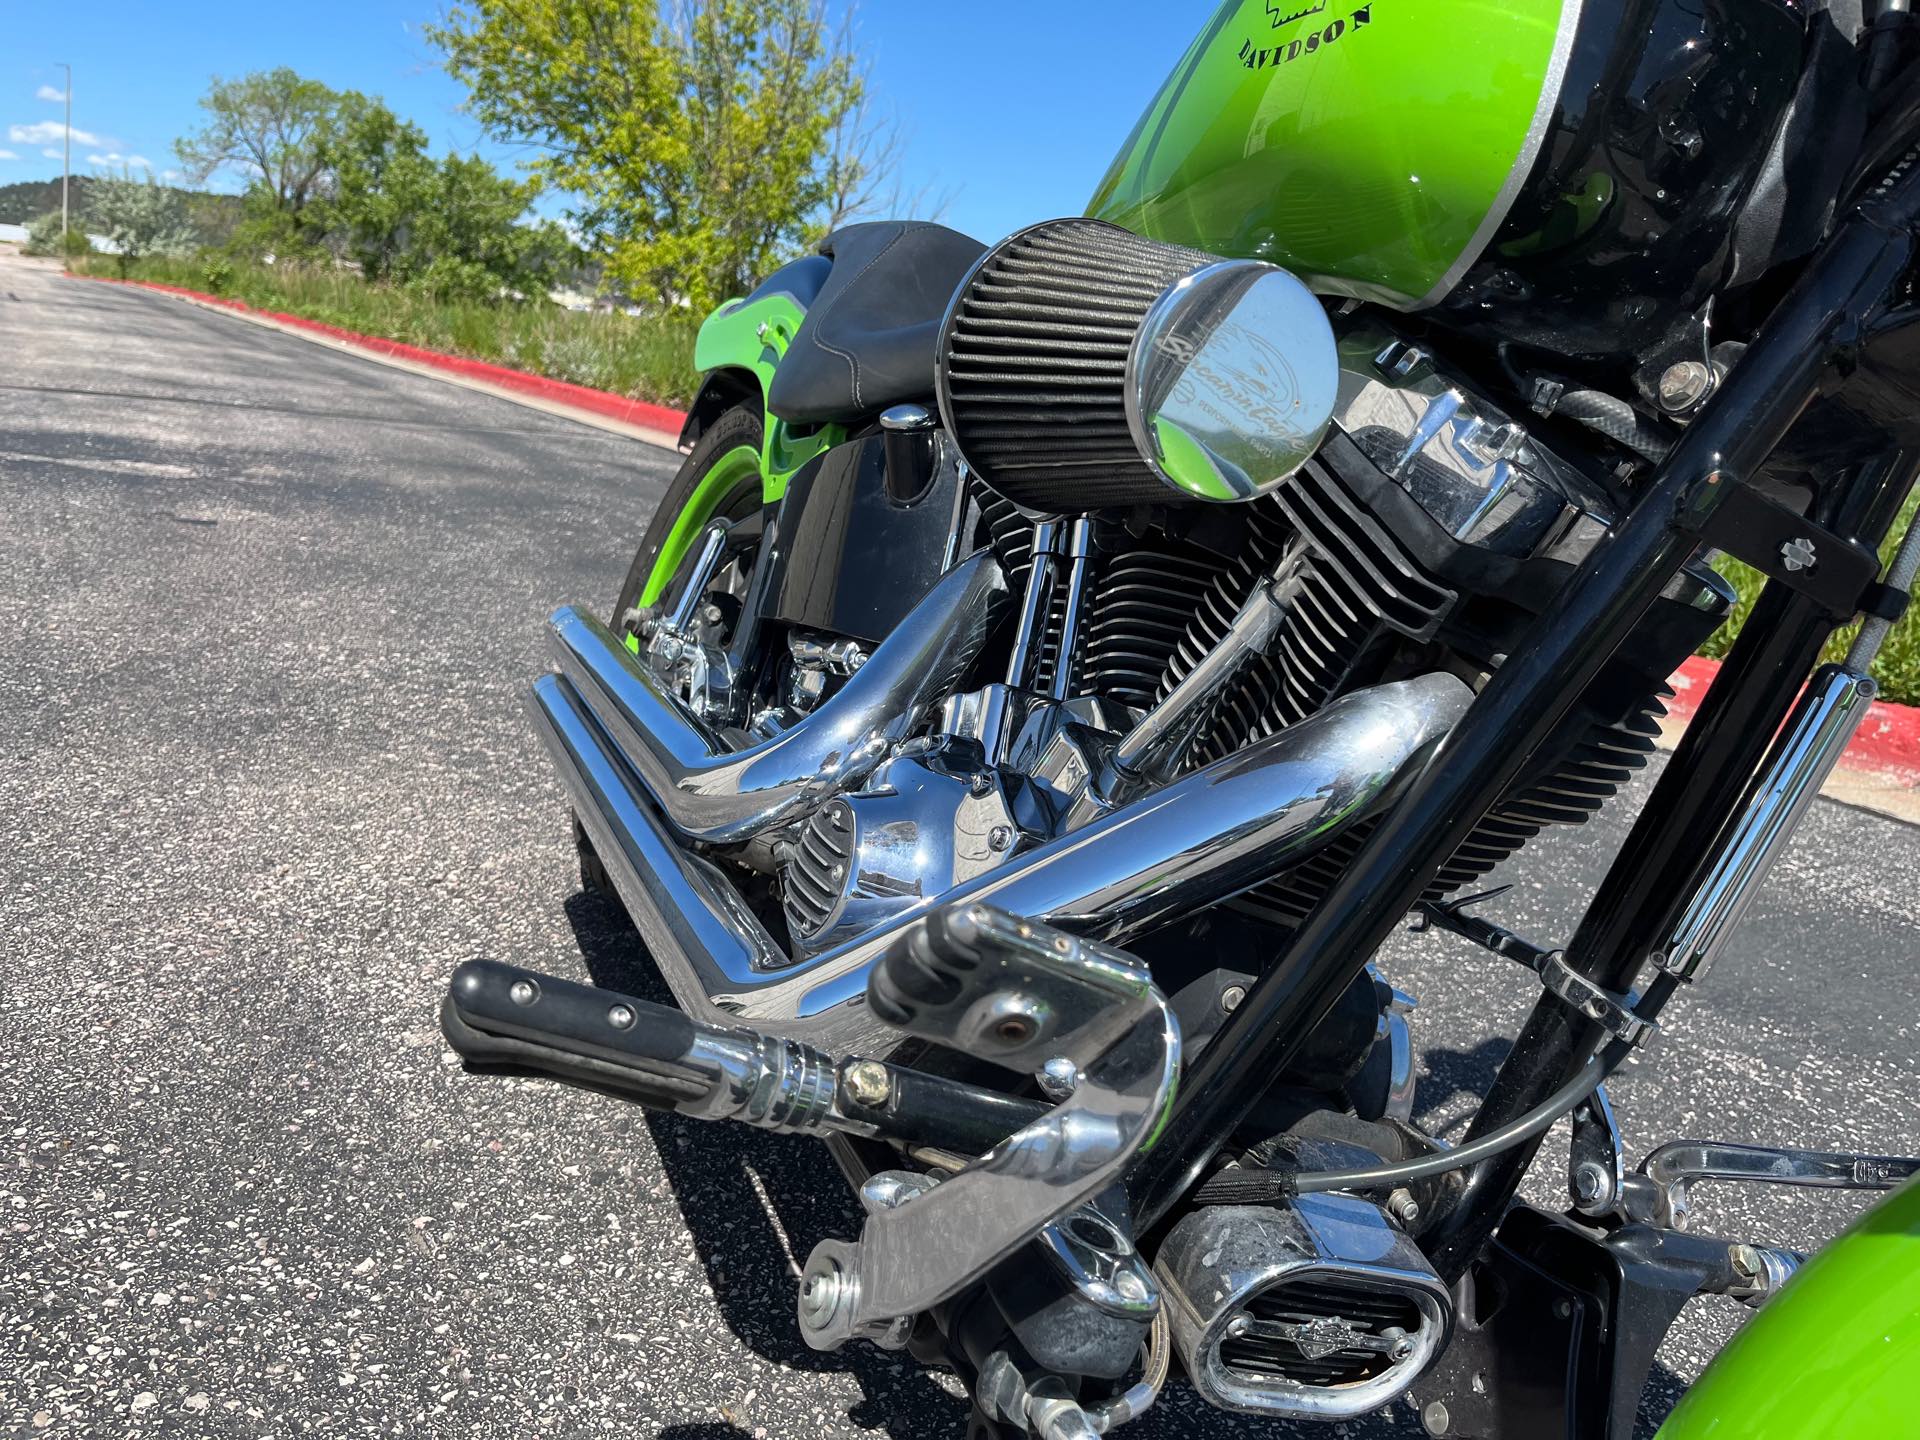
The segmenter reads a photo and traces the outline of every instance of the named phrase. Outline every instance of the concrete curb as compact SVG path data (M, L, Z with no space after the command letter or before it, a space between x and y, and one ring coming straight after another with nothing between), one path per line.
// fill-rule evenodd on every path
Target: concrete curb
M546 411L579 419L666 448L676 448L687 412L494 364L360 333L288 313L265 310L235 300L164 283L68 273L67 277L148 290L225 312L420 373L436 374Z

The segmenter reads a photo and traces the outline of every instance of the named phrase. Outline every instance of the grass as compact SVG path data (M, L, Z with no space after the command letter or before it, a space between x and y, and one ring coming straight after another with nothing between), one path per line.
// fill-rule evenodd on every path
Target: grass
M438 300L404 288L368 284L350 272L239 264L203 259L152 259L135 263L132 276L235 297L259 308L295 314L385 338L469 356L668 406L689 403L697 380L691 360L696 321L567 311L545 303L496 305ZM1884 700L1920 704L1920 606L1893 630L1874 667ZM1701 653L1716 658L1727 654L1765 579L1739 562L1724 557L1715 563L1740 594L1732 617L1703 646ZM81 273L116 274L111 257L83 257L71 262ZM1841 659L1855 631L1852 626L1832 639L1824 658ZM1903 517L1912 519L1919 496L1909 502Z
M224 295L260 308L297 315L371 335L487 361L659 404L682 406L691 401L698 380L691 363L696 320L571 311L544 302L495 304L439 299L406 288L368 283L352 272L289 266L248 265L207 258L155 258L134 262L129 276ZM112 257L86 257L72 262L79 273L113 276L119 273Z
M1920 703L1920 607L1915 607L1892 631L1872 668L1883 700L1907 704ZM1726 655L1765 583L1765 577L1740 562L1723 556L1714 565L1732 584L1740 597L1730 618L1702 647L1701 654L1717 658ZM1901 521L1893 527L1889 543L1881 547L1884 564L1920 505L1920 491L1904 507ZM1851 625L1831 638L1821 658L1831 661L1842 659L1858 627Z

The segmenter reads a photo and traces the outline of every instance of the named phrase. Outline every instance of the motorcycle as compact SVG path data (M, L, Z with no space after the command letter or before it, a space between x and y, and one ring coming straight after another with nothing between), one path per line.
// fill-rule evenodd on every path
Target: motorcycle
M812 1251L797 1294L798 1332L818 1350L872 1342L954 1370L973 1397L973 1436L1089 1437L1137 1417L1176 1370L1213 1407L1282 1419L1349 1420L1408 1397L1430 1435L1627 1437L1659 1341L1690 1296L1774 1297L1668 1422L1672 1435L1891 1433L1920 1360L1920 1196L1910 1187L1818 1257L1694 1231L1686 1201L1703 1180L1895 1189L1920 1160L1677 1139L1630 1166L1605 1083L1655 1035L1667 1000L1705 977L1875 694L1868 669L1920 570L1920 531L1881 558L1920 470L1920 34L1903 0L1817 7L1794 0L1508 0L1496 12L1375 0L1228 0L1151 103L1087 210L987 246L932 223L853 224L705 321L679 469L607 620L562 608L529 709L573 807L583 886L623 904L678 1004L670 1007L486 960L454 973L442 1027L470 1068L547 1075L683 1114L823 1137L860 1197L863 1229ZM1448 1145L1414 1125L1410 1006L1369 961L1407 916L1523 966L1540 995L1462 1141ZM1715 553L1755 566L1767 586L1573 935L1531 938L1487 919L1489 873L1610 804L1653 751L1668 676L1730 617ZM1564 1209L1516 1198L1545 1131L1571 1117ZM1817 666L1826 640L1862 619L1844 663Z

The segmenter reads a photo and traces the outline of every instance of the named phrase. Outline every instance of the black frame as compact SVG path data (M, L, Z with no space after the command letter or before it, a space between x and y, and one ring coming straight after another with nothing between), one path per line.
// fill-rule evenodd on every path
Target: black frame
M1779 302L1740 362L1638 494L1627 518L1541 615L1383 825L1184 1075L1166 1139L1137 1165L1128 1184L1141 1234L1160 1222L1202 1176L1265 1089L1263 1078L1280 1073L1445 862L1704 539L1739 554L1733 521L1754 509L1751 484L1773 489L1791 432L1845 463L1811 478L1805 519L1854 547L1879 545L1920 469L1920 407L1908 385L1920 372L1902 363L1920 332L1920 308L1910 303L1920 206L1920 166L1911 165L1858 202ZM1737 815L1766 747L1837 622L1831 595L1773 579L1569 945L1568 964L1607 989L1624 992L1667 935L1724 830ZM1537 1004L1471 1128L1476 1137L1532 1108L1570 1078L1602 1038L1595 1024L1548 995ZM1537 1139L1475 1166L1454 1204L1421 1239L1443 1276L1456 1280L1493 1236L1538 1145ZM1640 1004L1655 1013L1674 983L1658 978Z

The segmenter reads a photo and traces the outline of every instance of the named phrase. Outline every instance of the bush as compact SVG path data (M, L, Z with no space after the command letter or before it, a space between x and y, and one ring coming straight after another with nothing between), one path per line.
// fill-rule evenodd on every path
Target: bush
M30 255L48 256L57 254L72 258L91 253L93 246L83 230L68 228L62 236L60 213L50 212L35 219L29 224L27 238L22 251Z
M234 280L234 266L232 260L220 255L209 255L203 259L201 269L202 289L219 296L227 294Z
M120 174L97 177L89 188L89 212L113 246L121 277L128 277L135 262L148 255L181 255L192 247L192 236L185 223L177 194L160 186L149 171L143 181L134 179L129 169Z

